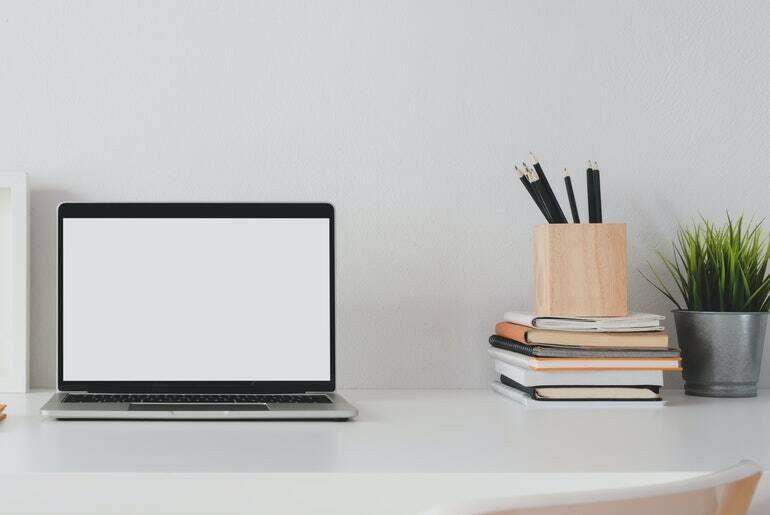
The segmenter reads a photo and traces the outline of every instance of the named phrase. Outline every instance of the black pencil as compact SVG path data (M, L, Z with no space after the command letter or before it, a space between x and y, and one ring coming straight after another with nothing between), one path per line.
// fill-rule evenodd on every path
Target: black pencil
M514 166L517 174L521 182L545 218L549 221L549 215L541 201L539 197L535 192L529 180L521 170L516 166Z
M568 223L567 219L562 210L558 201L555 196L546 176L539 162L534 155L530 151L530 155L533 162L532 165L540 180L541 178L549 212L551 212L555 223Z
M570 175L565 167L564 172L564 180L568 196L572 217L574 223L580 223L579 214L577 207L572 184Z
M597 164L594 160L594 179L595 209L595 215L597 223L602 223L603 219L602 214L602 201L601 197L600 176L600 172Z
M546 193L544 187L543 182L535 172L528 170L527 177L534 192L542 201L544 210L544 214L548 223L555 223L555 220L549 208L549 204L546 199Z
M596 223L595 196L594 187L595 189L594 174L590 160L588 162L588 167L586 170L586 184L587 198L589 217L589 223Z
M539 201L539 205L541 206L548 223L554 223L554 217L552 209L546 195L542 182L536 172L528 167L526 163L522 162L525 174L536 197ZM538 184L536 187L534 183L537 179Z

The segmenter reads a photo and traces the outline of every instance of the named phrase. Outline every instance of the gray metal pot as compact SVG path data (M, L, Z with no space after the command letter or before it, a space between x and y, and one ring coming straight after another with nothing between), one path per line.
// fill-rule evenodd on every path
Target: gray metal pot
M685 382L685 393L691 395L714 397L753 397L757 395L757 383L759 376L768 317L769 313L755 312L717 312L673 310L679 345L682 352L683 374Z

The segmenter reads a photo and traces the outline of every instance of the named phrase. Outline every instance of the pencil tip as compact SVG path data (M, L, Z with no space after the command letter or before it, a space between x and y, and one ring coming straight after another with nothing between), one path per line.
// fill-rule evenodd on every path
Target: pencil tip
M569 177L569 173L567 169L568 168L564 168L564 177Z
M531 151L529 153L531 158L533 162L533 163L537 163L538 161L537 159Z

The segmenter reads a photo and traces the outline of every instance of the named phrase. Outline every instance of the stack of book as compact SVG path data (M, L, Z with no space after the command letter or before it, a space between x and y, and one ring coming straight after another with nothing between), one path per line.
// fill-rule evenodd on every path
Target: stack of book
M665 317L649 314L634 314L624 317L536 317L531 314L510 312L504 315L504 321L496 324L495 333L488 339L491 346L489 353L494 361L499 380L491 384L494 390L527 406L538 407L577 406L646 407L661 406L665 404L660 394L664 371L681 371L679 350L670 348L668 338L660 322Z

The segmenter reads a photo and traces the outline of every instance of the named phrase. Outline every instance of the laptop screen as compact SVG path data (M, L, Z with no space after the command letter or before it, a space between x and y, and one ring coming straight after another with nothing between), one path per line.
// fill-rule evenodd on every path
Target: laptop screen
M330 241L330 218L249 218L97 217L67 217L60 220L60 283L61 379L66 382L115 381L189 382L210 381L329 381L332 368Z

